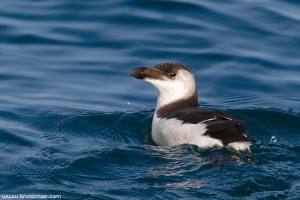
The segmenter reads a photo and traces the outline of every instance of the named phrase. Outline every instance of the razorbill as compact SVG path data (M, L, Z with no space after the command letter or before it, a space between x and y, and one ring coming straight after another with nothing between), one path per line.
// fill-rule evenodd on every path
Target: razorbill
M237 150L242 150L249 149L249 147L255 140L247 137L245 129L241 124L243 121L236 119L231 115L222 111L214 110L209 110L201 108L198 103L198 99L197 88L194 76L191 70L183 65L175 63L162 63L151 68L141 67L131 70L130 75L138 79L141 79L152 84L157 88L159 93L156 107L152 123L152 138L155 143L160 146L170 146L184 144L193 144L202 147L225 146L230 146Z

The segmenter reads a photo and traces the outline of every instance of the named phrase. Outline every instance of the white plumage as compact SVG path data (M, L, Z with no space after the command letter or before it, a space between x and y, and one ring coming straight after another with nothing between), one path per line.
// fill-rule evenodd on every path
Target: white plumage
M174 118L170 119L162 118L158 118L155 112L152 123L152 137L155 143L162 146L170 146L184 144L192 144L197 145L201 147L210 147L215 145L219 146L223 146L221 141L217 139L212 138L208 136L203 135L207 129L205 123L193 124L183 124L183 122Z
M159 93L155 112L153 117L152 126L152 139L157 145L164 146L169 146L185 144L193 144L202 147L225 146L230 146L237 150L249 149L249 147L255 140L246 137L244 128L240 125L240 121L232 119L230 115L222 112L207 110L200 108L198 102L197 88L193 73L189 69L182 65L174 63L164 63L150 68L142 67L134 69L130 74L138 79L142 79L152 84L157 88Z

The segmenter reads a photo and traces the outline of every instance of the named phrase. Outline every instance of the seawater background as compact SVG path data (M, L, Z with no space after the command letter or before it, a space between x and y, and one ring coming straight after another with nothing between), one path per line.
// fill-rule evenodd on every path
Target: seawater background
M63 199L186 199L199 198L228 199L244 197L250 199L277 199L281 198L300 199L300 92L300 2L275 0L255 1L246 0L240 1L199 1L195 0L159 1L120 0L102 1L74 1L70 0L48 1L1 1L0 13L0 194L20 194L61 195ZM187 145L172 147L157 147L151 140L151 119L156 103L157 91L153 86L130 77L128 72L139 66L152 66L163 62L176 62L184 64L194 71L198 85L200 105L205 108L222 109L244 120L249 136L259 141L252 147L251 155L240 154L226 149L213 150ZM278 141L270 141L273 135Z

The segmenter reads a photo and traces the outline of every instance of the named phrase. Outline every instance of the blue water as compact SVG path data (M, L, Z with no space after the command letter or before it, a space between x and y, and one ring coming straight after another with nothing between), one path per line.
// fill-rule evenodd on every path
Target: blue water
M170 1L111 0L75 1L71 0L51 1L8 0L1 2L0 11L0 199L7 195L61 195L62 199L238 199L300 199L300 6L300 2L291 0L239 1L182 0ZM197 80L200 105L205 108L222 109L245 121L244 125L250 137L259 141L251 147L251 154L240 153L224 149L203 149L190 145L171 147L157 147L151 139L151 120L156 103L157 91L153 86L129 76L131 70L140 66L150 67L163 62L178 62L191 68Z

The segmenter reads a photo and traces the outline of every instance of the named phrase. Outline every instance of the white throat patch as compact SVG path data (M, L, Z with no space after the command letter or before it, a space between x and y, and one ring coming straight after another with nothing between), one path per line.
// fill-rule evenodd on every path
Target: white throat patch
M157 79L145 78L144 80L152 84L158 89L159 93L159 95L157 101L157 105L156 109L160 108L160 107L181 99L186 99L192 96L197 89L195 82L194 75L188 71L186 70L178 70L178 73L175 79Z

